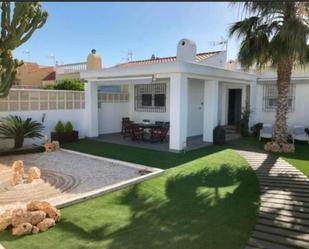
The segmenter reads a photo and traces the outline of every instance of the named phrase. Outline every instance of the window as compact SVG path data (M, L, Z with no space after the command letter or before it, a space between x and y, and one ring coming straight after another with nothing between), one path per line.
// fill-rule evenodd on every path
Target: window
M150 94L142 94L142 106L152 106L152 95Z
M166 84L164 83L156 83L152 84L145 84L135 85L135 111L146 112L166 112Z
M266 112L274 112L276 111L277 103L277 98L278 94L277 85L275 84L265 84L263 87L263 111ZM289 109L288 110L289 112L293 112L294 111L295 93L295 85L290 85L288 99L288 105Z
M154 106L159 107L165 106L165 94L155 94L154 97Z

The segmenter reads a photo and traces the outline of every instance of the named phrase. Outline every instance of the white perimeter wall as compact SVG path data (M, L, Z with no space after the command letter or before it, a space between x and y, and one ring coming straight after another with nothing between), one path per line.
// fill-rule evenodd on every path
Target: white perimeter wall
M288 113L288 120L287 122L289 127L297 125L309 126L309 82L307 83L297 83L295 86L295 109L293 113ZM263 112L263 84L259 83L257 85L256 114L256 123L259 122L266 123L270 123L274 124L275 120L275 112Z
M0 112L0 118L5 117L9 115L16 115L22 117L23 119L30 118L39 122L42 123L42 118L44 113L46 114L44 123L43 124L45 128L43 134L48 136L50 139L50 132L54 130L56 124L60 119L64 124L68 121L71 121L73 125L74 130L79 130L79 137L81 138L85 136L85 113L84 109L72 109L70 110L64 110L32 111L4 112ZM0 142L0 148L5 148L13 146L13 141L1 139ZM31 143L35 142L43 142L43 139L38 140L26 139L25 141L25 145L33 144Z

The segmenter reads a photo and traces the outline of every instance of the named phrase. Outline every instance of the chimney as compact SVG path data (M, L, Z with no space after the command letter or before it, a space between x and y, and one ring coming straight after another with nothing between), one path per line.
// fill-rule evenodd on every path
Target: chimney
M196 45L194 41L187 39L182 39L178 42L177 51L177 55L176 59L178 60L189 61L193 61L193 63L196 59Z
M88 55L87 60L87 70L101 70L102 68L102 61L100 56L96 54L96 50L94 49L92 49L90 54Z

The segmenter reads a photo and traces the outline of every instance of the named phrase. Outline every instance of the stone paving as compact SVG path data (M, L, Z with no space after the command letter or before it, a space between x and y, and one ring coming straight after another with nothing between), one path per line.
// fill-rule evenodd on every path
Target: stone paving
M246 249L255 249L259 248L268 249L284 249L309 248L309 179L301 172L284 160L275 156L264 153L260 153L245 151L238 151L239 154L246 159L254 170L260 183L261 193L261 204L259 212L259 216L255 227L251 237L247 245Z

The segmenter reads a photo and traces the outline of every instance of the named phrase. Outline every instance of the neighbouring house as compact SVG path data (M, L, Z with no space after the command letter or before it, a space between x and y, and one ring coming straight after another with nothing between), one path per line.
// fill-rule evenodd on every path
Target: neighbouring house
M50 73L42 80L42 86L44 87L50 85L52 85L56 84L56 72L54 71Z
M87 81L85 89L85 108L86 136L95 137L101 134L121 132L121 117L128 117L137 122L147 119L152 122L159 121L170 121L169 142L169 150L177 152L186 149L188 137L200 136L201 142L213 142L213 130L218 124L225 125L236 125L241 117L241 113L248 102L253 107L255 103L256 75L240 71L228 70L224 68L226 63L226 51L203 53L197 53L195 43L187 39L181 39L177 47L177 55L173 57L155 58L119 64L109 68L90 68L79 73L81 78Z
M24 64L20 67L18 69L14 86L15 85L19 87L28 88L40 88L44 86L43 84L45 84L43 82L47 76L54 72L55 72L55 70L53 66L43 66L36 63L30 62L24 62Z

